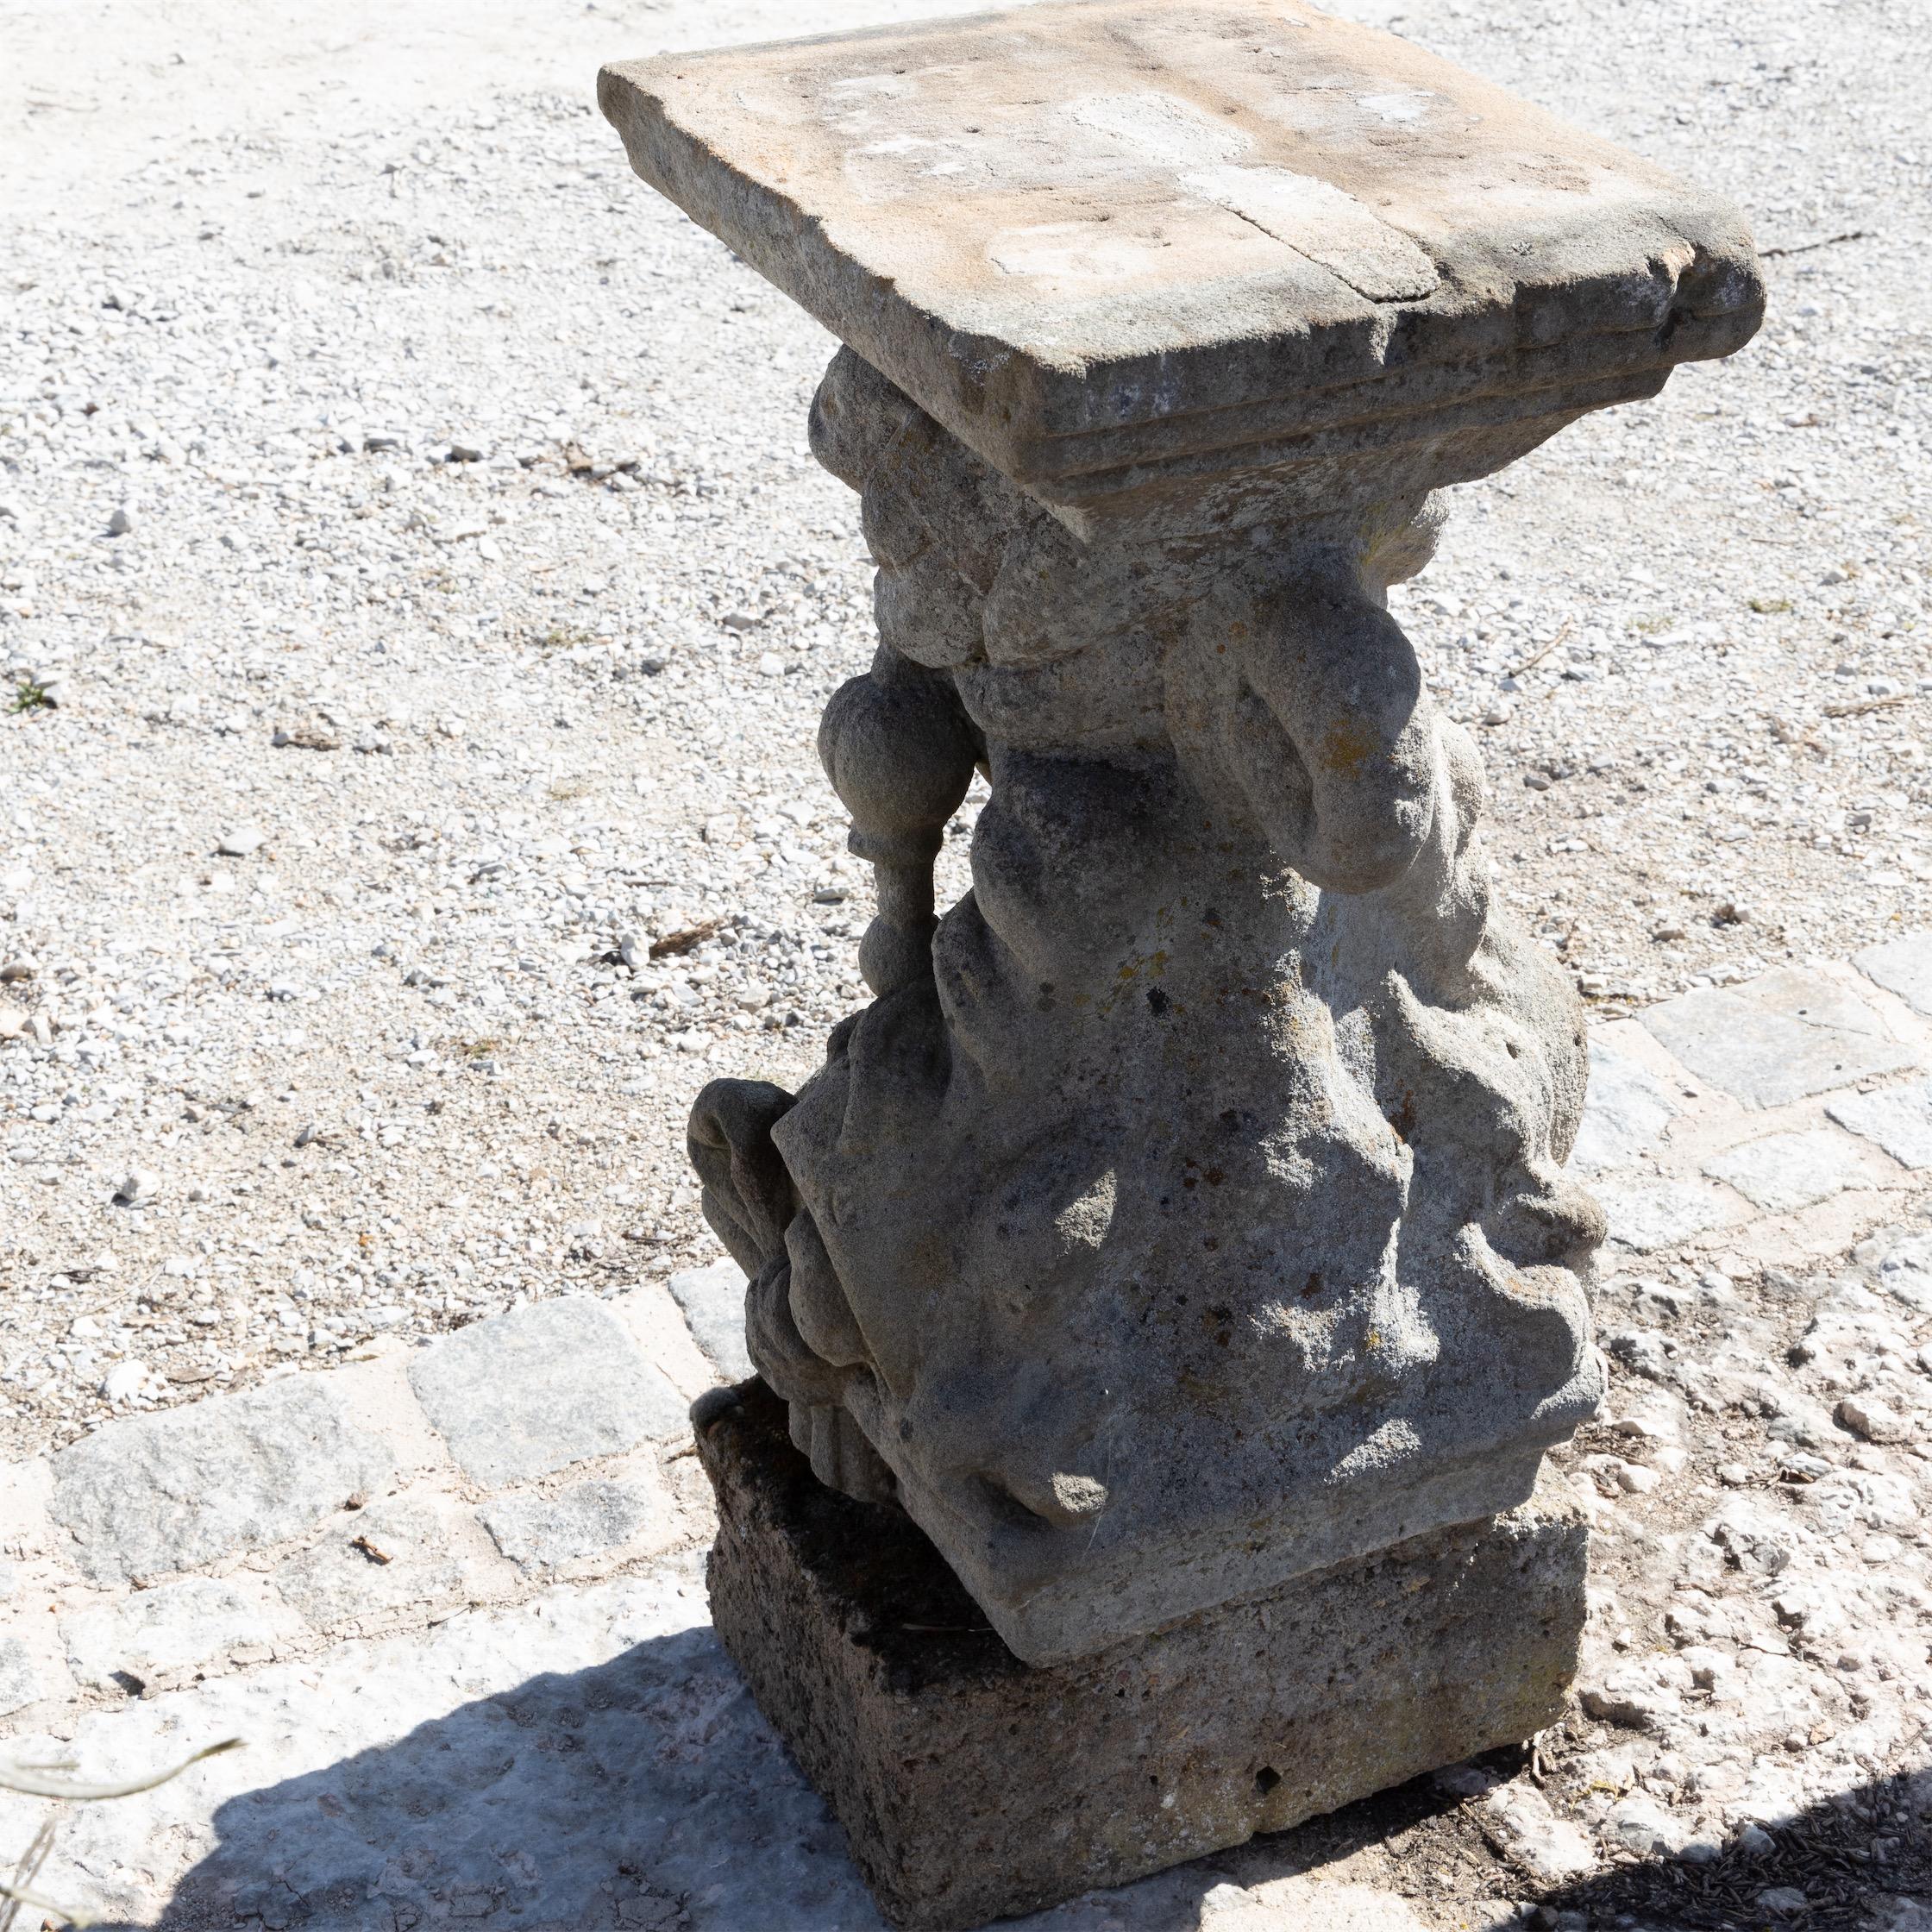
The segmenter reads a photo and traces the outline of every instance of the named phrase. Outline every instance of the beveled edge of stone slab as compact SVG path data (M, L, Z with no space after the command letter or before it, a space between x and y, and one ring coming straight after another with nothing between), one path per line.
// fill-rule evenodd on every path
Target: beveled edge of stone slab
M1567 1438L1601 1401L1602 1383L1588 1351L1580 1351L1590 1377L1574 1403L1549 1403L1515 1431L1515 1440L1433 1458L1421 1453L1394 1468L1358 1471L1348 1483L1289 1482L1284 1473L1281 1493L1244 1511L1218 1497L1189 1520L1163 1521L1143 1540L1098 1531L1011 1520L986 1527L964 1523L890 1453L881 1453L898 1477L900 1502L952 1565L1005 1642L1030 1665L1049 1666L1073 1662L1223 1603L1316 1576L1442 1527L1481 1522L1524 1504L1534 1492L1547 1448Z
M1654 392L1676 362L1732 353L1756 330L1764 296L1750 235L1735 208L1394 36L1332 19L1295 0L1062 0L1002 12L605 66L598 94L637 172L844 340L985 459L1069 518L1137 513L1144 495L1233 489L1230 473L1311 465L1310 497L1333 502L1339 480L1386 495L1396 477L1367 458L1392 444L1415 490L1489 473L1587 410ZM1068 277L1009 272L1000 237L1047 233L1026 216L1073 211L1088 226L1145 220L1156 187L1185 267ZM1433 270L1368 296L1342 277L1384 286L1295 225L1240 214L1209 177L1302 182ZM854 179L855 167L882 166L893 120L865 97L903 75L959 94L903 110L921 148L961 145L956 186L930 171L914 185ZM1077 147L1111 139L1126 109L1150 100L1182 121L1181 160L1160 153L1161 129L1127 128L1125 156L1076 154L1063 180L1039 179L1038 135L995 123L1038 106L1027 91L1057 90L1047 125ZM1285 103L1308 89L1282 85L1264 42L1287 41L1342 105L1334 125L1284 129ZM1442 110L1444 127L1385 122L1368 107L1380 85ZM1249 144L1240 160L1283 165L1192 168L1186 156L1224 125ZM1085 138L1074 124L1082 110L1106 110Z
M757 1380L706 1396L693 1409L699 1453L718 1495L720 1527L707 1570L715 1630L795 1760L845 1828L852 1854L887 1917L910 1932L957 1932L1237 1845L1543 1728L1563 1712L1584 1617L1588 1534L1579 1508L1551 1478L1527 1506L1488 1523L1444 1531L1213 1612L1073 1665L1036 1670L1012 1655L919 1528L896 1510L854 1502L819 1484L788 1439L784 1406Z

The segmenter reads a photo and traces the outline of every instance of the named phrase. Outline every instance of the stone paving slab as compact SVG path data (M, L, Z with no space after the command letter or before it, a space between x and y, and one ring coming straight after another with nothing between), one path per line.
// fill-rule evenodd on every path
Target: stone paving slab
M0 1717L6 1717L37 1703L44 1695L42 1684L28 1647L18 1637L0 1638Z
M1826 1109L1828 1117L1843 1127L1873 1142L1904 1167L1916 1171L1932 1166L1932 1082L1851 1095L1830 1101Z
M1791 1213L1824 1201L1846 1188L1870 1184L1861 1150L1844 1135L1828 1129L1775 1134L1742 1144L1706 1164L1704 1172L1731 1185L1760 1208L1774 1213Z
M53 1456L53 1515L78 1543L80 1567L95 1582L122 1582L185 1571L240 1550L264 1546L303 1532L351 1496L380 1487L395 1466L387 1446L353 1425L339 1392L325 1378L302 1375L166 1414L116 1421Z
M1747 1107L1773 1107L1919 1064L1918 1054L1892 1035L1879 1015L1837 981L1815 971L1785 968L1740 988L1701 988L1647 1010L1640 1022L1689 1070Z
M140 1798L74 1810L41 1883L56 1893L103 1899L129 1924L155 1923L165 1898L171 1926L256 1923L267 1932L349 1932L479 1921L550 1932L622 1926L735 1932L883 1932L882 1924L831 1823L752 1703L710 1630L695 1558L645 1574L587 1586L560 1585L529 1604L467 1612L423 1633L342 1647L310 1663L275 1665L83 1716L57 1748L88 1769L160 1761L216 1736L242 1735L248 1746ZM1017 1932L1156 1932L1217 1921L1239 1932L1255 1894L1233 1886L1212 1910L1203 1902L1220 1874L1189 1866L1095 1900L1010 1922ZM28 1801L0 1797L0 1843L25 1843L37 1810ZM1283 1904L1319 1902L1284 1879ZM56 1748L53 1738L21 1738L22 1755ZM167 1877L157 1886L139 1877L160 1864ZM1364 1916L1366 1929L1403 1923Z
M682 1434L687 1405L656 1366L644 1358L618 1318L595 1302L574 1295L534 1304L461 1330L432 1345L411 1363L409 1378L418 1400L471 1478L491 1488L549 1475L577 1462Z
M1578 1173L1591 1174L1622 1167L1653 1151L1682 1109L1662 1081L1634 1059L1596 1038L1590 1044L1587 1107L1569 1165Z
M222 1579L192 1575L61 1619L60 1633L75 1680L87 1690L135 1693L207 1665L264 1661L292 1635L291 1620L255 1578Z
M1697 1236L1733 1225L1744 1219L1744 1209L1725 1190L1697 1179L1652 1180L1615 1177L1596 1183L1591 1189L1606 1211L1611 1239L1641 1254L1680 1245Z
M1916 931L1856 954L1853 963L1871 980L1897 994L1919 1014L1932 1017L1932 932Z
M745 1343L745 1275L728 1257L701 1269L688 1270L670 1276L668 1285L699 1346L726 1383L741 1382L755 1373Z
M473 1527L457 1506L401 1497L344 1514L321 1540L278 1565L273 1578L281 1595L312 1628L323 1632L348 1622L376 1619L411 1606L444 1606L460 1599L465 1569L451 1543Z

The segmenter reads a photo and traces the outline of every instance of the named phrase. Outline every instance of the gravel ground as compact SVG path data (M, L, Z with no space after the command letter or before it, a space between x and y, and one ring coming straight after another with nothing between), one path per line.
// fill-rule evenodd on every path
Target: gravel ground
M869 574L853 502L806 454L804 414L830 339L630 176L589 94L599 58L932 10L929 5L570 7L554 0L307 9L4 0L5 354L0 380L0 1454L66 1442L104 1416L248 1384L273 1363L351 1352L376 1331L433 1332L565 1287L596 1289L712 1256L681 1153L690 1096L720 1072L801 1078L830 1021L862 998L854 956L870 897L811 748L824 699L869 656ZM1772 320L1733 363L1683 372L1660 402L1594 418L1461 500L1439 562L1398 596L1448 704L1482 727L1496 797L1490 841L1509 894L1604 1013L1932 919L1932 851L1923 850L1928 659L1925 21L1916 3L1389 5L1346 5L1738 197L1772 257ZM959 887L970 801L946 858Z

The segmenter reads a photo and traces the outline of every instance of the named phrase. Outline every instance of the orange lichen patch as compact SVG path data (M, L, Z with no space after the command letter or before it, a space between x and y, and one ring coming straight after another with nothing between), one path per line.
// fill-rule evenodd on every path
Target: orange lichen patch
M1154 977L1164 976L1169 954L1164 950L1159 950L1150 955L1141 956L1124 963L1117 969L1117 977L1123 981L1135 977L1144 968Z
M1344 719L1331 725L1321 740L1320 756L1323 767L1352 781L1359 778L1377 748L1376 737L1367 725L1357 720Z

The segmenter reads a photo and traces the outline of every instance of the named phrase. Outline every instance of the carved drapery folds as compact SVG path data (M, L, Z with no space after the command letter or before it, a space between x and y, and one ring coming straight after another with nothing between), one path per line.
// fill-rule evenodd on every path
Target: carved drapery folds
M762 1082L717 1082L699 1100L690 1139L711 1223L750 1276L748 1343L821 1479L863 1499L902 1505L926 1528L1021 1657L1054 1661L1433 1527L1508 1509L1527 1495L1540 1453L1592 1410L1601 1387L1574 1266L1602 1236L1599 1211L1560 1175L1581 1113L1585 1056L1578 1003L1554 966L1496 913L1477 832L1484 787L1472 742L1434 707L1384 592L1427 561L1437 524L1426 497L1204 536L1079 540L848 348L835 357L812 411L813 451L862 497L881 643L873 667L831 699L819 747L879 888L860 962L875 1000L834 1030L825 1064L794 1097ZM973 890L935 919L932 866L976 767L991 788L971 841Z

